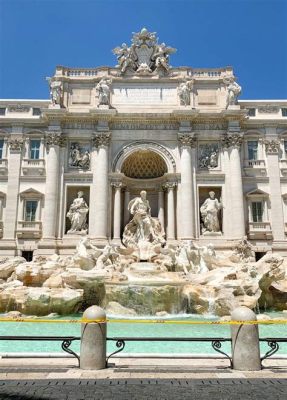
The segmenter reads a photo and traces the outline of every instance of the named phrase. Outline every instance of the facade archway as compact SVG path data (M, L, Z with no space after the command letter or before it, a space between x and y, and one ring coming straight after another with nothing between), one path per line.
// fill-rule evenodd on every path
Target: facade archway
M114 159L112 166L112 171L114 172L121 173L123 164L128 157L133 153L137 151L145 151L147 150L157 154L165 161L167 169L167 173L176 173L176 163L173 156L171 154L165 147L158 143L154 142L141 141L137 141L129 144L123 147L118 153Z

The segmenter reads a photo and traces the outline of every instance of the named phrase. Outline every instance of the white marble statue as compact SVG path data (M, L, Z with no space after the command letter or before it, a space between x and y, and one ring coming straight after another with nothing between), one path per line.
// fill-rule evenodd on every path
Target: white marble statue
M53 106L60 105L61 107L62 99L62 93L63 95L62 86L62 82L58 81L53 81L49 78L48 78L50 89L50 95L51 101Z
M216 199L215 196L215 192L211 191L209 193L209 198L206 199L200 208L200 211L203 222L202 229L202 233L209 232L220 232L220 224L218 216L219 211L221 210L222 206L221 202Z
M234 253L237 257L238 255L239 260L243 262L254 262L255 260L255 252L254 252L252 244L248 241L247 236L244 236L234 247Z
M180 84L177 90L180 101L180 105L186 106L191 105L191 93L193 89L193 82L191 81L186 81L181 83Z
M239 96L241 93L241 86L234 81L231 81L229 85L227 87L227 108L229 105L233 105L237 104L237 100Z
M87 233L87 214L89 210L89 208L86 202L83 197L84 193L81 191L78 192L78 198L74 199L71 205L67 214L67 216L71 222L71 226L69 231L67 232L70 233Z
M157 218L151 218L151 208L149 202L146 197L146 191L140 191L140 197L137 197L129 202L128 207L129 212L133 215L133 219L129 222L125 228L123 236L123 243L127 246L134 246L141 242L146 242L156 244L160 243L161 244L165 243L163 230L159 221Z
M131 68L132 70L136 69L136 56L132 48L127 46L124 42L121 47L118 47L113 50L114 54L118 55L117 56L119 70L123 73L125 73L128 68Z
M121 47L117 47L112 51L117 57L118 63L117 67L120 69L121 73L125 73L127 71L131 72L133 71L141 75L146 75L155 71L155 70L162 69L167 72L169 69L169 55L174 53L176 49L167 46L163 43L159 44L155 32L149 32L144 27L141 31L133 34L132 43L129 48L124 42Z
M112 80L105 77L103 78L102 78L98 84L97 83L96 90L97 96L99 100L98 106L104 105L109 106L110 104L110 97Z

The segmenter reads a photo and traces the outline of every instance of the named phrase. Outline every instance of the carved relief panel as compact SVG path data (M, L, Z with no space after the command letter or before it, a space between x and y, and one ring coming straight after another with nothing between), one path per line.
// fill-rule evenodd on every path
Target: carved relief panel
M90 169L90 143L78 142L74 141L76 142L70 142L69 147L68 167L73 168L88 170Z
M219 169L219 162L220 164L219 155L219 144L215 142L211 143L209 142L205 142L207 143L199 143L198 148L198 169L201 170L214 170Z

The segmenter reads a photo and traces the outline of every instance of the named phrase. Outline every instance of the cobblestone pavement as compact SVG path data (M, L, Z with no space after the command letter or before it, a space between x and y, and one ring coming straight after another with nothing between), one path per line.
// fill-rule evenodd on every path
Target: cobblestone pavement
M287 380L279 379L214 379L204 380L200 379L189 380L183 379L179 380L175 379L128 379L116 380L118 379L90 380L44 380L0 381L0 400L38 400L42 399L57 400L90 400L95 399L144 400L148 399L157 400L163 400L167 399L178 400L190 399L201 400L239 400L260 399L285 400L287 393Z

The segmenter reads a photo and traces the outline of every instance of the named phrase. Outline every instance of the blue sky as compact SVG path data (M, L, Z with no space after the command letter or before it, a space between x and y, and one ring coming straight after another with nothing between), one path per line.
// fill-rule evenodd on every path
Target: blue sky
M243 88L242 99L287 99L287 0L116 0L0 0L0 98L48 98L48 88L45 77L53 75L56 64L75 67L91 67L103 65L114 66L116 62L111 49L124 42L129 43L132 32L138 31L144 26L150 30L157 32L160 40L178 49L176 54L171 56L171 64L175 66L210 67L233 66L239 83Z

